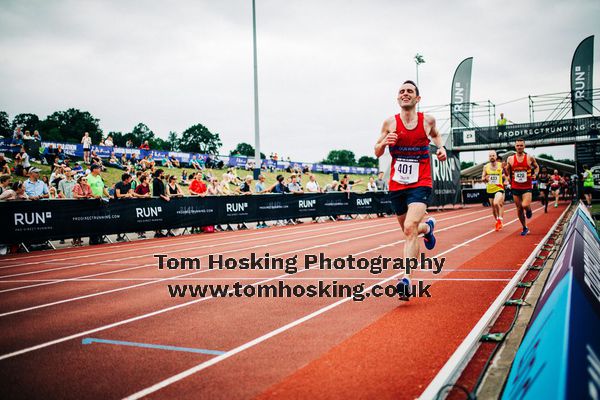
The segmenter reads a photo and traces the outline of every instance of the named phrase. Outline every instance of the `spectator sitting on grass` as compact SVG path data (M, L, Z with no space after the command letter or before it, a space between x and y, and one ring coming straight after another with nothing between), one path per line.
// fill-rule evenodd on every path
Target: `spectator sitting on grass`
M182 173L181 178L180 185L187 186L189 185L188 180L188 175L186 170L183 170Z
M196 173L194 178L191 183L189 189L190 195L195 196L206 196L207 192L207 186L202 180L202 174L203 173L200 172Z
M93 198L92 190L90 186L87 181L87 177L82 175L77 178L76 183L73 188L73 198L78 199L89 199Z
M25 189L23 183L19 181L12 183L12 185L0 194L0 200L10 201L17 200L28 200L27 194L25 193Z
M126 198L133 198L133 191L131 187L131 183L132 179L131 175L125 173L121 175L121 180L115 184L115 198L119 199Z
M61 180L58 184L58 197L64 199L70 199L74 198L73 194L73 190L76 183L73 178L74 174L73 171L65 171L65 178Z
M155 165L155 163L151 156L146 156L138 162L141 167L142 171L151 170L149 171L154 171Z
M196 170L202 170L202 168L198 160L196 155L193 155L190 161L190 166Z
M9 175L11 174L11 171L8 162L3 153L0 153L0 174L4 174Z
M114 152L112 152L109 159L107 163L108 166L115 168L121 169L125 169L116 156Z
M23 176L27 176L26 175L31 167L30 161L29 160L29 156L25 150L25 146L21 146L21 149L19 153L15 156L15 160L18 159L20 160L22 166Z
M25 192L30 200L38 200L44 198L49 198L49 191L48 187L44 182L40 180L40 170L36 168L32 168L29 172L29 177L24 183Z
M102 159L97 153L95 150L92 150L90 158L91 158L91 162L99 167L101 171L105 171L106 169L103 164L103 160Z
M172 166L176 168L180 168L181 166L179 161L174 155L170 155L169 158L169 160Z
M49 182L49 186L53 187L57 189L58 189L58 184L59 184L61 180L65 179L65 170L71 170L68 168L66 168L61 165L52 172L50 176Z
M183 193L181 189L177 183L177 177L174 175L169 175L167 181L168 181L167 188L167 192L170 197L182 197Z
M241 185L239 189L240 193L245 195L249 195L253 194L251 186L253 179L252 175L247 175L244 181Z
M108 198L109 195L102 177L100 174L101 170L101 166L96 164L92 164L90 168L90 173L87 177L88 184L90 185L94 198Z

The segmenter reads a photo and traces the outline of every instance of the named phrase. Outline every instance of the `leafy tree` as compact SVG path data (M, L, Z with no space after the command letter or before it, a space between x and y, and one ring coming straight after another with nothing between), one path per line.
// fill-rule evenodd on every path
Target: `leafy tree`
M176 132L172 131L170 131L168 135L168 146L170 151L179 151L179 142L180 140Z
M335 165L352 166L356 166L356 161L355 156L353 152L349 150L333 150L329 152L329 153L326 159L323 160L322 163L327 164Z
M11 130L14 131L17 126L21 127L22 132L29 131L32 133L35 130L40 128L38 126L40 122L39 117L35 114L25 113L17 114L13 119L11 126Z
M138 123L133 129L130 133L129 136L133 142L135 147L139 146L147 140L152 148L152 144L151 142L155 137L154 133L148 126L143 123Z
M102 138L102 131L99 126L99 119L93 117L89 112L71 108L65 111L59 111L55 112L39 123L39 129L44 140L72 142L79 143L84 133L88 131L94 145L99 143Z
M110 131L107 136L111 136L113 140L114 145L118 147L125 147L127 139L125 137L122 132L118 132Z
M461 170L463 170L467 168L471 167L475 164L471 161L461 161Z
M255 148L251 145L247 143L243 142L237 145L235 149L230 152L230 156L241 155L241 156L254 157L255 155ZM261 159L265 159L266 158L265 154L261 152L260 155Z
M543 158L549 160L553 160L553 161L555 160L553 156L548 154L542 153L541 155L540 153L538 157Z
M4 111L0 111L0 136L8 137L12 136L12 132L9 119L9 114Z
M374 167L374 168L378 167L378 161L376 158L367 156L363 156L359 158L358 162L358 166L367 168Z
M219 150L222 144L218 133L212 134L203 124L197 124L190 127L183 132L180 141L180 150L186 152L196 152L206 154L218 154Z
M149 143L151 148L157 150L169 151L170 149L170 143L166 140L163 139L159 137L154 137Z

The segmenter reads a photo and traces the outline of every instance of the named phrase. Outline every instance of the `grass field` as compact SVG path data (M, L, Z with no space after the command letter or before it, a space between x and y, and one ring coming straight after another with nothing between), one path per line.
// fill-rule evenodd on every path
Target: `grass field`
M109 167L102 175L108 187L110 187L120 180L123 171L119 169ZM353 186L353 191L358 192L365 192L369 178L369 175L357 175L349 174L350 179L358 183ZM286 178L292 174L285 172L278 171L276 172L263 172L266 178L266 187L276 182L276 175L283 174ZM319 185L323 188L332 181L332 174L314 173ZM179 168L163 168L165 171L165 175L174 175L178 177L178 182L180 181L183 169ZM41 163L32 162L31 165L42 170L41 175L50 175L50 167ZM252 175L252 171L248 171L241 169L236 169L237 175L242 179L248 175ZM221 179L226 170L211 170L209 169L205 171L209 172ZM302 184L304 188L308 180L308 175L302 175ZM189 194L187 186L181 186L182 191L186 194ZM185 170L189 173L193 171L188 168ZM21 180L26 180L24 176ZM341 173L340 178L344 175ZM254 182L252 187L254 190Z

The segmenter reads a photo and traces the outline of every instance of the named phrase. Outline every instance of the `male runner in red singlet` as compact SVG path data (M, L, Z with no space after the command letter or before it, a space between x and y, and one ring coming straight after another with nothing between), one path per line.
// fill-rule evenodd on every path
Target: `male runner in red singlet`
M404 249L404 258L417 258L419 254L418 234L424 234L425 245L427 249L433 249L435 245L434 229L435 219L429 218L425 223L421 222L425 214L432 191L432 184L431 165L429 155L429 136L438 148L436 156L441 161L446 161L446 151L443 145L441 137L437 129L435 118L416 111L416 106L420 99L419 90L414 82L406 80L400 88L397 99L401 109L400 113L385 120L382 127L380 136L375 146L375 157L380 157L388 146L392 159L389 191L393 209L406 238ZM408 300L407 292L410 288L410 280L405 276L398 284L400 299Z
M534 157L525 153L525 143L523 139L517 139L515 143L516 154L509 157L507 161L507 174L511 179L511 189L514 201L517 208L518 217L521 223L523 228L520 236L526 236L529 232L527 225L525 215L528 219L532 217L532 212L530 205L532 198L532 183L539 171L539 166Z

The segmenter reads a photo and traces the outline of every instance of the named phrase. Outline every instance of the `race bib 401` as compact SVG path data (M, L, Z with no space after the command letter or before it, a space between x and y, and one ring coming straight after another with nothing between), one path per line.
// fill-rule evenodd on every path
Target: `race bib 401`
M419 160L401 159L396 159L396 162L394 166L395 171L392 180L398 183L403 184L409 184L417 182L419 177Z

